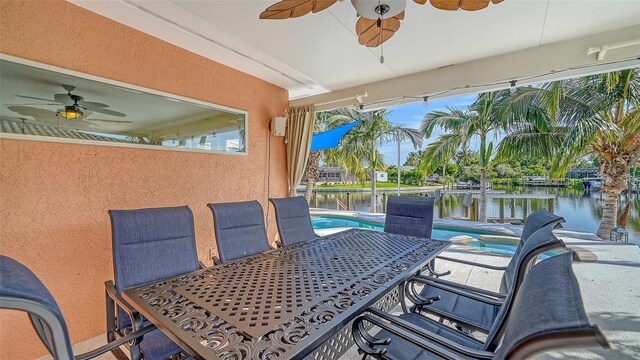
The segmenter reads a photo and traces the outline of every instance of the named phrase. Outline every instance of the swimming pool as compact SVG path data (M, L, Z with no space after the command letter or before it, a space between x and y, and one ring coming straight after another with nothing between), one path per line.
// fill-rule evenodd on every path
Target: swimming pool
M311 219L314 229L346 228L364 228L382 230L384 225L357 219L340 217L322 216L311 216ZM439 239L448 240L452 237L462 235L468 235L477 240L479 234L489 234L486 232L474 232L476 231L440 227L433 227L432 238Z
M477 250L499 255L512 256L517 248L518 242L478 240L478 235L495 235L495 233L454 228L433 227L432 237L435 239L448 240L455 236L464 235L471 236L473 241L463 244ZM311 221L314 229L347 228L365 228L370 229L383 230L384 225L359 219L335 216L311 216ZM562 253L562 251L550 251L541 255L541 258L551 257Z

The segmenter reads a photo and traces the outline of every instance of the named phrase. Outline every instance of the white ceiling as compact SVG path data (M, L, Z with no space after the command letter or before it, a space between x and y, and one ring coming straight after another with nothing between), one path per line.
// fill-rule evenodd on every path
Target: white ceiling
M636 0L508 0L476 12L455 11L448 12L407 0L406 16L395 36L384 44L385 64L379 64L380 48L370 49L359 45L355 34L356 12L349 1L341 1L322 12L288 20L259 20L260 11L278 0L269 1L247 0L241 1L129 0L96 1L86 0L68 0L74 3L167 41L288 89L292 99L341 89L469 61L625 27L640 23L640 1Z

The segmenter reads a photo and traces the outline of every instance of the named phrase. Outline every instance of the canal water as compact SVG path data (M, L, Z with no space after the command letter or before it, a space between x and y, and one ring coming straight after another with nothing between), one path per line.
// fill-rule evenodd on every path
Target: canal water
M564 229L596 233L602 213L602 194L596 191L586 192L573 189L561 188L545 188L523 187L501 188L495 190L506 190L507 194L517 193L522 194L552 194L557 196L554 205L554 212L566 219ZM444 206L435 205L435 217L441 217L439 209L443 208L443 217L466 217L466 208L463 204L463 194L450 194L444 196ZM632 203L629 217L626 228L629 232L629 241L640 245L640 194L632 194L631 199ZM337 193L318 192L318 208L336 209L337 199L346 204L347 196L345 192ZM369 211L371 193L351 193L351 210L360 211ZM488 217L499 218L499 199L488 199L487 212ZM536 199L530 199L529 212L548 207L548 200ZM516 218L522 218L524 200L518 198L515 203L515 214ZM625 194L621 194L619 203L620 211L630 198ZM509 217L511 213L511 207L510 200L505 200L505 216ZM382 213L382 195L378 193L378 210ZM419 193L402 193L407 196L417 196Z

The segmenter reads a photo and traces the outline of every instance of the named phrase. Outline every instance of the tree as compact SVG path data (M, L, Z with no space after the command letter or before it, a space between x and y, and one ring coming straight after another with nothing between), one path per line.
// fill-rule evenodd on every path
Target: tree
M505 115L512 120L511 134L503 140L498 148L498 158L514 158L525 154L533 158L542 157L552 159L550 172L552 177L562 177L574 162L588 155L594 155L599 161L599 173L603 180L603 202L602 218L597 234L600 238L607 238L610 231L616 224L618 205L618 195L628 187L629 166L640 157L640 72L637 68L551 83L536 87L519 89L504 105Z
M308 203L310 203L312 193L315 182L319 174L319 167L320 163L323 158L331 157L331 153L330 150L317 150L312 152L311 150L307 164L306 176L307 180L304 196ZM341 111L328 111L315 114L313 133L320 133L345 124L348 122L353 121L350 117L345 116Z
M371 211L376 212L376 186L375 171L383 170L387 167L382 154L378 151L377 146L391 141L411 141L415 148L420 148L422 140L422 135L418 130L407 128L400 124L395 125L387 119L388 110L381 110L366 112L358 112L354 110L344 108L335 111L334 120L339 119L350 122L358 119L362 121L345 135L337 147L326 151L327 161L333 165L342 166L360 179L369 175L371 182L371 191L372 195L371 206Z
M411 166L418 167L420 164L424 155L424 150L418 150L414 152L413 151L408 153L407 157L403 165L406 166Z
M480 174L480 188L479 221L487 222L486 207L487 202L486 189L487 170L493 150L493 142L487 142L487 137L493 132L505 129L507 125L501 114L501 103L505 95L505 91L482 93L466 110L451 107L446 111L434 111L425 115L420 128L426 138L430 137L433 131L438 127L446 132L426 147L421 167L427 173L431 173L440 165L446 163L459 151L465 152L473 136L480 137L480 147L478 155L478 163Z

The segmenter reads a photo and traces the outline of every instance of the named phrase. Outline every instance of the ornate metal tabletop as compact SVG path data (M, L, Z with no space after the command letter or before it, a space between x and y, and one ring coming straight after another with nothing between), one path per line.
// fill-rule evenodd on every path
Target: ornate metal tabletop
M397 287L400 283L446 248L448 242L360 229L353 229L319 238L315 241L295 245L124 291L124 298L173 340L194 356L201 359L251 359L302 358L348 324L353 318Z

